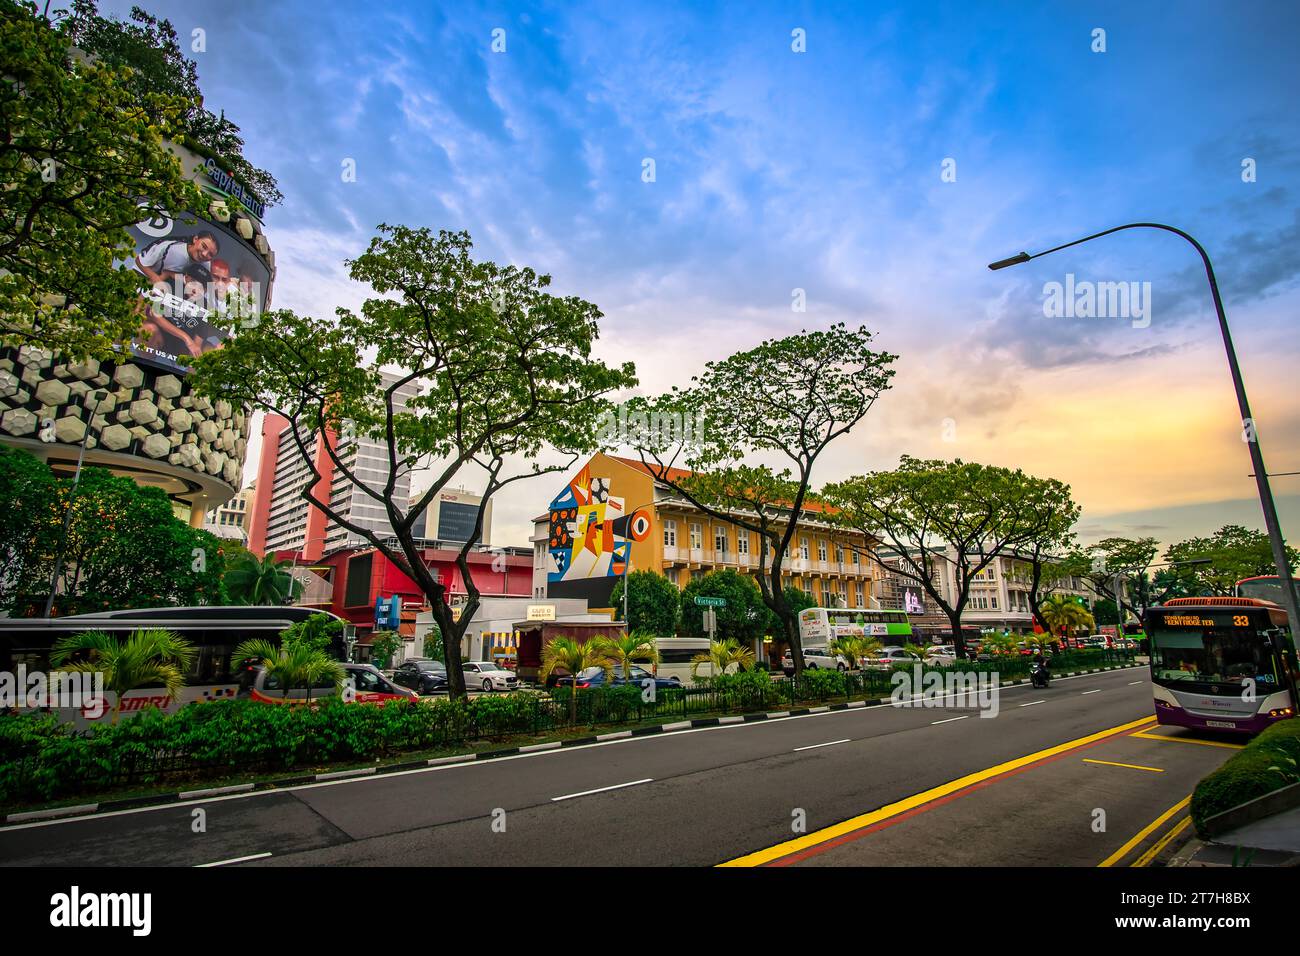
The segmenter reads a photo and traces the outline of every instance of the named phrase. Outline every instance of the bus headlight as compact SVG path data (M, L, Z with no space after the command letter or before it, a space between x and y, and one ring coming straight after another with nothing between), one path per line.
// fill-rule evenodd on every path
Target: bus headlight
M1293 708L1288 707L1286 708L1282 708L1270 710L1268 713L1269 719L1280 719L1292 717L1294 713Z

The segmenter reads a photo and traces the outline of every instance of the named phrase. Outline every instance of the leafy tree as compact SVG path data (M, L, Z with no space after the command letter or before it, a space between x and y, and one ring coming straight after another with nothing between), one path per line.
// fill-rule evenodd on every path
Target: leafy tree
M763 599L781 626L776 633L789 644L796 673L804 669L795 613L786 600L785 560L807 506L815 465L826 448L862 420L893 378L895 355L870 350L872 335L864 326L853 330L840 323L824 331L813 331L771 340L717 362L709 362L690 387L655 398L635 400L627 418L652 422L702 420L708 424L687 437L683 428L665 440L661 429L645 429L623 438L636 449L655 477L711 516L759 537L758 581ZM741 464L745 459L768 455L783 463L781 469ZM693 472L685 479L677 468Z
M725 599L725 606L713 608L718 626L718 638L732 638L745 645L750 645L765 634L765 626L770 619L758 586L753 579L730 568L709 571L691 579L680 593L680 632L687 636L700 636L704 634L702 612L706 609L695 604L695 597L712 597Z
M832 640L829 648L832 653L845 658L854 663L854 670L862 671L864 664L864 659L876 655L882 648L882 644L878 639L866 636L850 635L843 635Z
M317 613L302 621L290 625L281 635L281 644L291 648L300 646L312 651L323 652L336 659L341 658L344 641L344 622L331 614Z
M402 644L402 639L398 633L393 631L376 631L372 636L371 647L377 667L387 667Z
M195 655L194 646L167 629L152 628L133 631L125 640L101 631L87 631L63 635L54 642L50 656L51 663L63 671L102 674L105 687L116 695L111 722L117 724L125 693L138 687L162 685L169 700L178 699Z
M1096 593L1115 602L1120 609L1121 618L1127 610L1141 621L1146 607L1160 602L1167 594L1152 590L1146 573L1158 553L1158 541L1153 537L1131 538L1116 536L1103 539L1072 557L1071 563L1075 566L1086 566L1085 576ZM1179 590L1179 576L1163 578L1167 586ZM1116 595L1116 580L1118 576L1120 593Z
M643 631L656 636L672 636L677 633L680 597L678 587L661 574L650 570L639 570L627 575L616 584L611 597L611 603L615 610L617 620L622 620L624 586L628 587L628 624L631 632Z
M570 637L556 637L547 643L543 650L540 677L544 681L561 668L575 680L570 686L570 723L576 723L577 675L590 667L602 667L608 680L615 662L609 651L607 640L602 637L594 637L582 642Z
M268 606L278 606L290 603L301 590L302 585L293 576L290 570L293 565L292 559L276 559L272 553L260 558L250 553L231 568L225 575L225 584L229 598L233 604Z
M784 626L781 620L769 610L765 618L762 634L773 637L772 656L773 660L779 660L787 644ZM801 611L818 606L816 600L811 594L787 584L784 593L785 603L797 620ZM797 635L795 643L799 643Z
M1027 507L1041 509L1041 531L1035 534L1017 549L1015 557L1023 562L1029 573L1028 599L1033 619L1040 626L1046 626L1041 609L1044 596L1062 585L1081 570L1063 563L1053 556L1067 554L1074 545L1074 528L1082 509L1071 497L1068 486L1061 485L1065 493L1032 497L1025 502Z
M296 688L307 689L310 697L310 689L329 683L340 689L346 680L346 673L341 664L322 651L312 649L301 643L275 645L262 637L243 641L236 647L232 657L232 665L239 666L250 663L265 667L268 676L277 679L282 689L282 699L287 700L290 690Z
M1050 634L1057 637L1068 637L1081 628L1092 628L1096 625L1093 616L1079 601L1064 595L1052 595L1042 602L1042 614Z
M652 663L659 661L659 653L655 644L654 635L643 632L632 632L613 637L605 638L605 651L614 665L620 668L624 679L630 681L632 664L637 661Z
M1179 572L1191 594L1233 595L1236 582L1247 577L1277 574L1267 533L1235 525L1225 525L1209 537L1195 537L1170 545L1163 556L1167 562L1184 561L1199 558L1210 558L1210 564L1166 569ZM1300 561L1300 551L1287 547L1288 557L1293 567Z
M342 308L331 322L277 311L254 327L239 326L222 347L195 359L191 381L199 392L277 413L289 421L290 448L307 470L301 496L334 523L367 541L419 586L443 635L450 694L466 694L459 652L463 635L480 602L468 556L481 536L484 512L499 489L531 476L569 469L582 451L597 447L597 422L607 405L604 395L636 383L631 364L614 369L591 357L600 311L591 303L546 292L551 279L530 269L473 260L469 234L383 225L365 253L349 263L351 277L375 291L357 313ZM453 617L444 583L428 568L414 523L450 482L465 481L465 471L474 471L485 487L473 530L455 558L467 593L459 620ZM312 491L321 478L315 448L331 459L337 478L383 511L391 530L376 531L345 516ZM347 450L353 436L367 435L384 446L388 466L384 480L370 480L352 467ZM399 479L420 467L433 467L434 478L423 495L407 507L395 492ZM567 461L544 467L537 459L548 446L568 455ZM396 393L415 383L421 393L402 404ZM402 370L386 381L377 370L386 366Z
M862 550L880 564L888 563L900 575L920 585L949 618L957 656L966 656L961 621L974 576L1002 555L1014 555L1017 550L1047 536L1071 507L1069 487L1053 479L1040 479L1015 470L960 461L920 460L904 455L896 471L871 473L826 486L822 496L838 510L831 513L832 520L864 534ZM950 601L937 582L944 561L953 565L955 593Z
M721 640L712 640L708 651L692 657L691 671L693 679L698 680L698 671L701 665L711 665L711 676L715 677L727 673L733 667L740 671L752 670L755 665L755 656L752 650L741 645L733 639L728 638Z
M0 84L0 257L0 345L39 347L73 357L113 358L115 346L127 346L140 329L139 296L147 283L136 270L116 268L115 263L134 255L135 245L125 228L152 216L200 207L201 195L165 142L181 134L184 114L195 105L184 97L134 87L132 69L76 55L67 25L57 25L28 1L0 0L0 56L6 81Z
M1092 611L1096 625L1117 625L1119 620L1115 602L1110 598L1099 598L1093 602Z

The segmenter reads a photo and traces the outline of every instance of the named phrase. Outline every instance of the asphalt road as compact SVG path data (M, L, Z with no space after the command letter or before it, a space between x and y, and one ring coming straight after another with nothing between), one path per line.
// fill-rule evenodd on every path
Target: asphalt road
M1194 782L1235 751L1217 741L1157 740L1165 731L1132 737L1154 723L1145 668L1054 681L1046 691L1023 685L1001 689L999 715L986 719L973 709L876 707L633 738L485 761L0 829L0 862L10 865L186 865L242 863L253 865L712 865L750 856L749 864L848 865L1099 864L1124 848L1135 834L1189 794ZM1124 732L1027 762L1023 758L1126 725ZM1095 828L1097 809L1106 811L1105 830ZM936 790L970 777L955 793ZM993 769L1019 759L1025 765L997 772ZM1128 855L1145 850L1140 840Z

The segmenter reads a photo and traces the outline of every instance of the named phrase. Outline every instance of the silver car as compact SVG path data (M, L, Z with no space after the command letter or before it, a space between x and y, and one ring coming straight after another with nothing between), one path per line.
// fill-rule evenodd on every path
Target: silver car
M519 679L514 672L505 669L493 662L463 662L463 670L466 689L480 689L485 692L496 690L516 690L519 686Z

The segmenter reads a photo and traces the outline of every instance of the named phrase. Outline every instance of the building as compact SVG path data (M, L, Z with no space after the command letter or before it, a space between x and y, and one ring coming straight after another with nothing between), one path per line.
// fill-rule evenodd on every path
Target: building
M302 497L301 491L313 474L300 451L290 422L282 416L267 413L262 424L262 447L257 476L259 492L248 522L248 548L256 553L288 553L313 562L326 553L369 544L362 536L333 521ZM385 507L350 480L334 462L335 457L351 472L359 476L374 490L382 489L390 476L387 444L365 437L343 439L328 430L323 444L318 434L305 436L305 445L318 477L312 489L316 498L329 501L330 508L345 519L385 537L393 533ZM409 382L394 393L395 410L401 411L418 392L418 386ZM400 475L391 494L394 501L408 502L410 473ZM383 387L390 387L399 377L380 371Z
M207 513L204 523L204 529L224 539L234 540L244 543L247 539L247 520L255 494L255 481L242 490L233 498Z
M469 540L474 528L483 498L463 488L441 490L426 508L422 518L417 517L414 527L423 529L422 535L426 540L463 543ZM482 528L477 543L486 545L491 543L492 500L488 500L484 512ZM415 507L424 492L414 492L408 507Z
M585 598L592 609L610 607L615 586L629 570L648 569L663 574L680 588L711 570L729 568L755 577L759 570L759 535L710 517L656 478L641 461L599 454L586 463L559 491L544 514L535 519L533 566L533 597L538 599ZM810 506L801 521L784 566L786 585L801 589L824 607L869 607L876 577L873 563L860 553L863 535L839 529L817 516L818 506ZM668 477L674 480L689 473L676 469Z
M208 510L234 497L240 485L251 423L247 410L194 394L181 358L219 348L227 333L207 319L234 306L253 315L269 307L276 262L261 225L263 205L213 160L173 143L170 147L210 201L206 208L141 222L126 229L136 244L135 257L126 261L152 284L140 301L144 320L140 339L113 361L71 361L38 348L0 349L0 442L33 453L59 475L72 475L83 447L85 462L167 492L177 516L200 528Z

